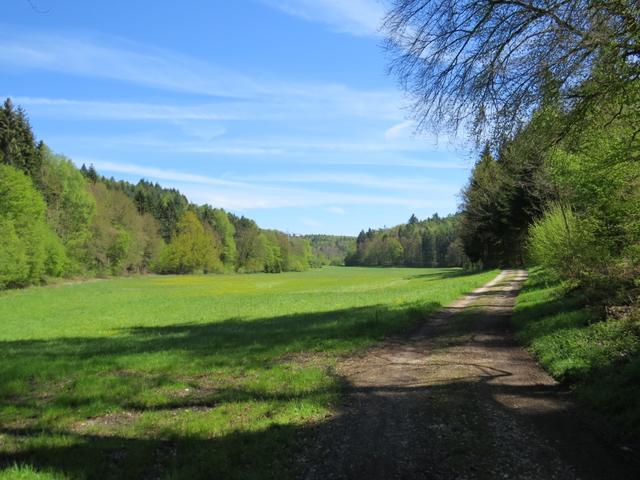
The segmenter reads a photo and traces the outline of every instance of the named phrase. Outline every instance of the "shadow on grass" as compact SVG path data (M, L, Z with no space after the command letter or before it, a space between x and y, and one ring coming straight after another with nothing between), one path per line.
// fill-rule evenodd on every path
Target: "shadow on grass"
M73 478L269 479L304 478L492 478L506 471L515 478L549 478L559 475L552 460L558 454L584 478L637 478L638 467L604 448L575 418L572 411L545 407L547 401L567 396L560 385L510 385L502 382L512 375L507 371L469 363L455 363L478 374L430 385L378 385L363 388L351 384L346 378L334 377L330 384L296 391L284 388L271 390L245 384L216 387L207 398L176 398L153 404L135 402L139 389L157 386L146 382L148 372L120 372L119 381L132 377L142 380L131 391L119 392L103 410L121 406L142 414L166 410L206 408L202 418L229 402L303 402L329 398L340 390L352 399L338 407L338 414L315 424L273 423L261 429L249 426L214 436L161 430L146 436L125 435L117 430L100 434L81 432L69 427L26 424L0 427L0 469L16 465ZM340 352L342 348L369 343L393 331L399 331L439 308L435 303L393 309L370 307L315 314L293 315L250 321L236 319L214 324L134 328L115 338L20 342L5 342L2 346L2 409L32 401L35 416L46 410L47 404L64 399L64 390L39 398L40 391L23 392L21 397L11 393L11 376L30 373L33 383L39 368L59 382L66 372L77 377L89 375L96 369L122 368L121 358L141 354L180 353L183 363L163 374L169 379L196 361L204 369L215 367L240 367L264 373L281 362L292 361L287 355L315 350ZM492 315L489 323L478 326L473 312L425 333L444 337L441 345L435 342L434 349L461 346L468 342L467 333L478 334L491 357L516 344L508 337L493 341L490 334L508 329L509 313ZM541 435L554 440L548 445L532 442L530 436L519 436L520 425L529 425ZM76 399L97 403L104 391L93 396L78 391ZM490 291L475 296L479 303L497 293ZM399 412L390 425L388 412ZM533 404L535 408L515 408L522 404Z
M414 279L439 280L459 277L469 275L471 274L461 268L447 268L446 270L442 270L438 269L436 271L411 275L404 277L405 280Z
M285 478L290 466L288 456L296 441L295 426L279 425L264 419L273 410L295 410L299 404L329 409L342 384L330 373L330 358L380 340L387 335L405 330L440 308L437 302L421 302L393 307L378 305L334 311L280 316L262 319L232 319L215 323L130 328L113 337L77 338L0 342L0 423L13 427L0 429L0 470L16 463L62 472L74 478L155 478L170 473L176 478ZM183 437L174 431L127 434L144 438L124 438L116 426L108 425L110 415L125 411L133 415L156 413L170 418L198 408L203 416L231 404L255 406L263 426L253 427L262 431L215 434L217 438L205 439ZM92 435L73 427L83 420L105 419L105 435ZM303 414L293 414L288 420L305 418ZM306 356L319 356L308 362Z
M0 451L0 466L6 466L11 473L11 466L19 466L28 471L33 470L74 479L145 479L160 478L183 479L211 479L291 478L293 474L290 458L291 449L295 449L298 428L292 425L273 425L265 430L257 432L234 432L218 438L204 438L181 436L174 436L170 438L129 438L115 435L105 436L64 432L49 429L7 428L0 427L0 436L10 436L19 444L29 443L16 454ZM15 476L21 469L13 467Z
M154 327L135 327L124 329L115 337L84 337L58 338L50 340L32 340L0 341L2 360L0 374L6 380L31 364L35 373L51 362L78 361L111 366L110 361L126 355L165 353L177 352L181 355L195 357L212 366L249 366L253 364L264 366L264 362L289 353L339 351L380 339L389 334L403 330L412 323L424 319L442 306L436 302L418 302L391 308L385 305L378 305L315 313L294 314L262 319L229 319L221 322L199 324L193 323Z
M515 478L531 478L532 461L550 478L557 475L551 462L556 450L584 478L638 478L638 465L621 460L587 432L571 411L544 408L545 400L567 396L563 386L534 385L530 386L504 385L510 372L467 363L454 365L477 370L477 375L426 386L392 386L358 387L328 372L329 382L297 388L295 375L276 376L283 365L303 372L321 362L304 363L306 354L337 354L378 340L393 332L402 332L440 308L435 302L396 307L374 306L319 313L281 316L256 320L232 319L217 323L132 328L108 338L77 338L0 343L0 419L13 419L0 428L0 470L18 465L71 478L143 479L148 478L198 479L371 478L495 478L492 468L499 459L505 460ZM239 424L234 431L189 433L156 425L155 430L131 433L114 426L97 433L74 428L74 421L100 417L109 422L109 413L126 411L133 415L165 414L176 421L195 414L204 421L232 403L266 404L265 417L273 405L331 404L340 392L348 392L356 401L339 405L337 415L315 423L267 422L259 426ZM443 336L442 344L435 342L434 349L463 346L474 320L474 311L425 334ZM488 334L508 328L508 314L495 314L493 323L475 331L491 356L515 345L510 339L494 338ZM193 385L198 396L145 398L145 392L176 386ZM548 448L536 446L528 436L518 437L519 424L531 424L542 435L555 440ZM490 428L488 423L502 416L516 419L505 423L506 433ZM237 377L235 384L215 383L215 372ZM476 302L490 304L495 290L476 295ZM508 406L540 401L541 408L525 409ZM252 380L276 374L275 383L264 385ZM390 428L386 411L402 412ZM70 422L55 422L58 412L68 412ZM514 399L509 405L501 400L504 396Z

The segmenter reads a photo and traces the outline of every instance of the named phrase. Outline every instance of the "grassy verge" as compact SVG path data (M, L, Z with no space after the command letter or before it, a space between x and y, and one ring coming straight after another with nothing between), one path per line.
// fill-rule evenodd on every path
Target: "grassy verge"
M517 301L514 321L519 338L536 356L543 367L557 379L571 386L580 401L602 414L616 425L620 435L628 441L636 442L640 440L640 324L639 320L606 318L599 310L587 308L578 292L567 293L560 283L550 281L542 270L534 268Z
M0 479L9 478L175 478L289 478L297 446L312 426L330 414L339 397L339 381L331 371L337 358L407 327L495 276L495 272L467 275L456 269L411 269L329 268L315 271L274 275L180 276L126 278L3 292L0 300Z

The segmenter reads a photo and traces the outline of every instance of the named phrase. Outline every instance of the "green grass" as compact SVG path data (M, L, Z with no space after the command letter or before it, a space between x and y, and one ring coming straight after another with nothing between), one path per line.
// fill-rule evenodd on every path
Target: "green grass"
M598 310L585 307L584 301L579 292L566 293L561 284L549 280L542 269L534 269L517 300L514 322L519 338L536 356L543 367L557 379L569 385L583 404L599 412L612 421L620 435L630 441L640 441L640 325L637 320L605 319Z
M0 293L0 478L285 478L291 475L296 447L313 425L330 415L339 400L340 382L332 370L339 356L367 346L418 321L454 299L491 279L496 272L467 275L456 269L412 269L328 268L302 273L213 276L154 276L95 281Z

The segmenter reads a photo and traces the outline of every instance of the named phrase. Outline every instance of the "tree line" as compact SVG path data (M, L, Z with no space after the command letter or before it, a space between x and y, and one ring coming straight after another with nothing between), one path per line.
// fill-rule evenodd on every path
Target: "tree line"
M420 221L415 215L411 216L407 223L393 227L374 230L361 231L356 240L356 249L346 256L345 264L349 266L395 266L418 267L459 267L468 264L458 232L459 215L452 215L441 217L435 214L430 218Z
M130 273L267 272L302 271L319 262L315 260L308 240L273 230L263 230L252 220L243 216L239 217L219 208L193 204L178 191L143 180L135 184L100 176L93 166L77 168L68 158L54 153L41 141L37 141L24 110L7 99L0 110L0 252L0 288L20 287L41 283L56 277L118 275Z

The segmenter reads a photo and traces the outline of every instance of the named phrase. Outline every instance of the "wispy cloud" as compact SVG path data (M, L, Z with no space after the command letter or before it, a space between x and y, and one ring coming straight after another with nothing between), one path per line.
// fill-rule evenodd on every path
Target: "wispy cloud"
M452 207L447 202L431 201L406 197L342 193L326 191L291 189L282 189L277 191L254 188L246 190L238 189L210 189L206 190L194 188L187 186L177 185L190 199L199 203L206 203L232 210L272 209L277 208L316 208L337 203L348 205L371 206L400 206L412 208L425 208Z
M360 118L368 120L398 121L404 117L401 108L403 98L395 91L369 91L355 90L341 85L297 85L291 87L292 95L282 95L282 90L277 93L264 92L259 102L251 102L240 99L194 104L163 104L136 102L82 100L58 98L14 96L15 103L27 106L41 115L118 120L185 121L261 120L282 121L294 119L302 119L322 121L331 118ZM4 96L12 96L7 92L3 92Z
M395 140L399 138L405 137L411 134L413 130L415 130L416 125L415 121L411 120L406 120L395 125L385 131L384 137L388 140Z
M224 97L239 97L261 93L261 86L249 78L238 73L185 56L165 50L153 48L115 38L80 38L67 35L51 34L19 34L11 35L6 32L0 36L0 61L3 65L44 70L83 76L104 78L123 81L156 88Z
M296 174L278 173L266 175L233 177L239 181L262 183L289 184L311 184L346 185L372 189L387 190L428 190L441 192L454 193L458 191L458 187L443 184L427 177L400 177L378 176L367 174L360 174L336 172L309 172Z
M174 105L143 103L139 102L95 101L39 97L13 96L14 103L27 107L38 114L76 118L90 118L110 120L164 120L173 122L178 121L212 121L245 119L249 117L248 112L242 112L241 108L230 109L213 104L187 105Z
M22 97L23 102L59 113L71 115L81 113L87 116L115 119L158 120L175 118L179 120L262 119L290 118L305 115L314 118L330 118L341 116L403 120L402 97L396 90L360 90L333 83L297 83L288 81L260 80L239 72L170 51L108 37L84 37L51 33L24 34L10 31L0 32L0 62L4 68L32 69L68 75L109 79L170 91L200 94L210 97L210 102L198 105L158 105L133 102L82 101L71 99L56 99L32 97Z
M346 211L344 208L336 206L331 206L326 208L325 207L325 211L338 215L346 215L347 212Z
M334 205L351 205L370 206L380 205L418 208L450 206L447 202L415 196L411 193L404 195L384 195L368 193L346 193L326 190L293 188L259 184L248 181L239 181L136 165L86 158L77 158L76 163L92 164L103 174L117 173L143 177L149 180L162 180L165 185L178 188L192 201L199 203L206 203L232 210L266 209L279 208L323 208L337 214L343 214L345 210Z
M377 0L262 0L263 3L278 9L288 14L302 18L306 20L328 24L337 31L359 36L377 35L382 20L385 14L384 6Z
M152 179L167 180L174 182L183 182L217 186L246 188L251 186L247 184L238 182L215 178L208 176L186 173L149 167L98 160L94 160L89 158L78 158L75 163L82 164L92 164L99 172L120 173L132 175L138 175L144 178Z
M253 139L218 137L210 140L186 138L165 138L156 133L135 132L135 134L113 135L77 134L66 135L56 134L47 137L48 143L56 149L61 145L68 145L64 150L68 155L82 156L91 151L109 151L111 155L141 153L145 156L152 154L187 154L201 156L212 162L223 160L227 157L244 157L243 162L278 164L317 165L325 167L336 166L372 166L430 170L470 170L472 164L471 160L462 160L463 154L456 154L451 151L441 150L434 144L427 141L387 142L380 143L360 141L346 142L336 142L331 139L310 141L298 141L290 139ZM314 179L300 175L296 182L308 183ZM336 179L343 184L352 179ZM358 177L360 181L367 181L366 177Z

